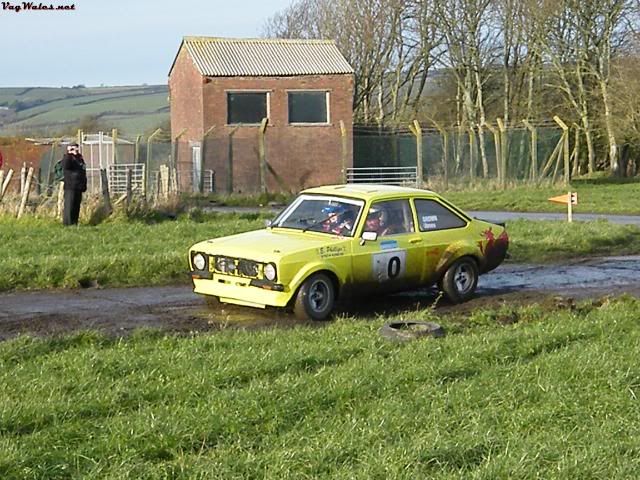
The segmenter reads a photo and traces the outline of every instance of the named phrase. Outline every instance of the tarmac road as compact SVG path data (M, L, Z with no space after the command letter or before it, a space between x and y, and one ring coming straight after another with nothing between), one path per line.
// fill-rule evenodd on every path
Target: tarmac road
M519 212L489 211L466 211L470 216L483 219L492 222L504 222L518 219L537 220L547 220L566 221L567 217L566 213ZM573 213L573 219L576 221L589 221L606 220L613 223L619 224L640 225L640 215L622 215L606 214L584 213ZM238 207L216 206L209 206L204 209L207 211L223 213L266 213L275 215L281 211L283 207Z

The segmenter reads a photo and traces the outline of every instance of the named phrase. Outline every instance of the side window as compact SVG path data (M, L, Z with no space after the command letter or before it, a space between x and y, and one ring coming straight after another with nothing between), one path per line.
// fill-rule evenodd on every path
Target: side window
M424 232L458 228L466 226L466 222L456 214L441 204L433 200L420 199L416 199L415 203L418 219L420 231Z
M364 231L377 233L380 237L398 234L413 232L415 231L411 209L408 200L393 200L374 203L370 208L367 216Z
M298 91L298 92L288 92L288 103L289 123L311 123L328 124L328 99L329 93L324 91Z
M268 117L268 92L227 92L227 124L259 124L264 118Z

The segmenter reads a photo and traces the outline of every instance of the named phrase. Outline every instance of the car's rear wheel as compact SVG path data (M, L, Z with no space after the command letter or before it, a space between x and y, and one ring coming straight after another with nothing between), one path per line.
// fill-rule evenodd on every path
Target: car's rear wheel
M442 278L439 286L449 300L453 303L461 303L467 301L474 295L477 285L479 273L477 263L470 257L466 256L459 259L452 264L447 270Z
M307 278L299 289L294 306L294 311L295 315L298 319L319 321L326 320L332 312L335 302L335 287L331 279L326 275L322 273L316 273Z

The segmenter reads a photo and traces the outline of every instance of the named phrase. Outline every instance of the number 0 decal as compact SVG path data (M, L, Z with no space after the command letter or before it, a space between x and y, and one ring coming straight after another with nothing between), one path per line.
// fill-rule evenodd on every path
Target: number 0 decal
M401 262L398 256L393 256L389 262L388 267L388 279L392 279L398 276L400 272L401 266Z
M372 261L372 268L374 279L379 282L384 282L404 276L406 269L406 251L401 249L395 249L373 254Z

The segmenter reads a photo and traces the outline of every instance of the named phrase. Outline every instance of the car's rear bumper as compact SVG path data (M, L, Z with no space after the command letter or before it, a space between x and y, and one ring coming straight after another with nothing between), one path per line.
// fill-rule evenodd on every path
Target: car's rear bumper
M202 278L202 276L194 275L192 271L192 278L194 286L194 292L203 295L209 295L218 297L221 302L253 307L260 308L264 308L267 306L282 307L286 306L291 297L292 293L282 285L270 282L251 280L250 279L218 274L209 274L211 278Z

